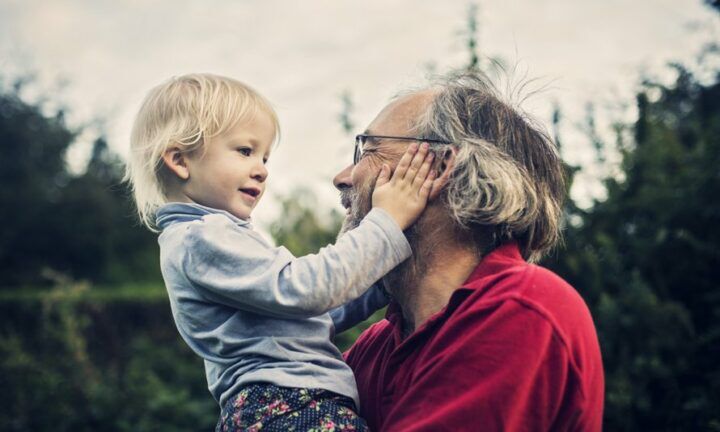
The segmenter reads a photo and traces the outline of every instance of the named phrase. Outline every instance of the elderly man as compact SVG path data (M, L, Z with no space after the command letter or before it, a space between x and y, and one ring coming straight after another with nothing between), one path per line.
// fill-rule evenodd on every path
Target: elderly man
M549 270L529 263L537 260L558 242L562 202L565 192L561 162L551 139L501 99L492 86L480 74L466 73L449 75L425 89L403 95L386 106L357 140L354 164L341 171L333 180L348 211L344 229L354 228L370 209L373 184L383 163L394 167L410 142L428 142L435 153L439 175L425 213L407 233L414 255L384 278L385 287L393 300L384 319L363 333L345 357L355 372L360 394L362 413L372 430L381 431L542 431L596 431L601 429L604 387L603 370L596 332L587 306L573 288Z

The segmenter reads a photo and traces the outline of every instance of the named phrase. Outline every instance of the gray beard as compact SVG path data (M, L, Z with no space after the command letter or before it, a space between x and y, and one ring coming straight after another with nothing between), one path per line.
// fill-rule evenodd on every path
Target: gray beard
M410 293L406 292L416 285L414 281L418 280L425 266L422 264L427 261L424 253L418 253L419 224L417 222L404 231L414 254L407 260L400 264L382 278L387 293L402 303ZM341 191L341 201L346 205L350 205L349 212L343 222L338 237L351 230L358 227L362 220L372 208L372 194L374 190L375 183L374 179L368 186L359 188L349 188Z
M360 189L353 188L343 189L340 194L341 202L345 205L349 205L349 212L346 216L342 224L338 237L341 236L348 231L358 227L363 219L370 211L372 207L372 194L374 190L375 182L367 186Z
M387 292L402 304L407 302L418 280L423 276L426 260L426 254L419 250L419 246L418 242L420 230L416 222L406 230L404 232L413 253L411 257L401 263L385 275L383 279Z
M404 232L413 253L411 257L398 265L384 276L382 280L385 290L400 306L403 319L403 338L407 337L413 331L415 323L409 321L410 315L406 313L405 308L411 308L414 303L418 284L424 277L429 269L429 264L433 262L435 253L442 245L435 242L447 237L437 235L437 221L427 220L424 215ZM370 187L347 189L341 191L341 200L346 206L350 204L350 210L343 222L339 236L359 226L362 220L372 208L372 193L375 185L373 181ZM472 233L457 231L455 240L460 243L478 240L470 240ZM490 250L478 249L477 253L480 257L493 248L491 241L483 237L483 244L490 244Z

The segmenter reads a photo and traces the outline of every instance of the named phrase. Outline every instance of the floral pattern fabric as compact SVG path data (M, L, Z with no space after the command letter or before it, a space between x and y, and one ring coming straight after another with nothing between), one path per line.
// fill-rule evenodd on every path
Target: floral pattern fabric
M267 384L254 384L243 388L233 397L226 402L216 428L216 432L254 431L283 432L369 432L365 421L357 415L354 403L351 399L323 389L286 388Z

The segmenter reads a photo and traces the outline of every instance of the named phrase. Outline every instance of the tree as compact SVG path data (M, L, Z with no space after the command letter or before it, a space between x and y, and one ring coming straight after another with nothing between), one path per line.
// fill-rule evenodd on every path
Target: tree
M0 205L4 210L4 222L0 227L0 272L5 276L2 285L13 285L29 281L35 281L41 268L48 263L47 257L54 255L59 245L53 241L54 224L48 223L48 216L56 212L62 189L69 180L64 161L65 152L74 140L76 133L68 129L64 121L64 115L61 110L50 116L43 115L40 107L23 101L19 95L22 88L22 81L18 81L11 90L0 94L0 141L3 156L0 160Z
M121 184L121 162L109 149L102 136L95 141L91 158L86 171L80 175L71 175L65 163L66 152L80 132L66 126L62 110L46 116L42 104L26 102L20 97L23 80L11 88L0 92L0 140L3 156L0 160L0 205L5 211L3 223L0 227L0 271L4 276L0 286L41 285L50 282L45 274L58 272L72 277L107 283L131 280L160 280L157 265L157 246L154 235L141 228L135 220L129 193Z
M607 430L720 430L720 401L713 389L720 388L720 377L716 371L720 356L720 297L717 293L717 270L720 266L720 201L717 197L720 184L717 168L720 164L720 82L702 86L683 66L675 65L677 80L669 86L647 81L637 97L638 119L630 128L634 135L632 145L619 143L623 157L621 177L606 179L607 198L584 211L572 207L570 216L581 222L568 225L565 249L546 263L578 288L591 307L599 332L606 371L607 392L606 423ZM655 100L648 96L651 90L660 95Z

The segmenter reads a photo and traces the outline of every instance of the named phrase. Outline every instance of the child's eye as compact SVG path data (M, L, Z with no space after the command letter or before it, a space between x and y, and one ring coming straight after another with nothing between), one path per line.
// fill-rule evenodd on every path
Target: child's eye
M252 152L252 149L248 147L242 147L237 149L238 152L245 156L250 156Z
M268 158L266 157L267 158L263 158L263 164L266 164L268 162Z

